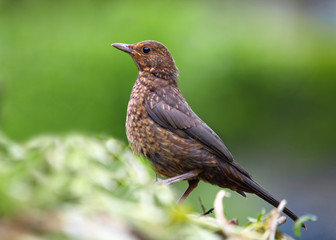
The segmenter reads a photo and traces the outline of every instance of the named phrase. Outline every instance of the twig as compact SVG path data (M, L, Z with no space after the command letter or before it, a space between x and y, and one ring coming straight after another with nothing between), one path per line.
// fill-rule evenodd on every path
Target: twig
M287 203L286 200L282 200L279 205L275 211L275 213L273 217L273 220L271 224L270 231L269 229L270 233L268 240L274 240L275 238L276 231L279 220L280 215L285 207Z
M224 215L224 207L222 202L224 197L226 194L227 193L223 190L220 190L217 194L214 202L215 214L216 220L218 224L225 236L228 236L229 234L227 229L228 223Z
M278 227L279 226L283 224L287 221L287 218L284 216L280 216L277 222Z
M207 211L201 214L201 216L205 216L213 212L214 210L214 208L212 208Z
M201 207L203 211L203 213L206 212L206 209L202 201L200 196L198 197L199 199L199 201L201 205ZM203 215L203 214L202 213L202 215Z
M199 201L201 205L202 211L203 209L203 214L202 212L201 216L205 216L213 212L214 208L212 208L207 211L206 210L206 209L202 201L200 195L199 197Z

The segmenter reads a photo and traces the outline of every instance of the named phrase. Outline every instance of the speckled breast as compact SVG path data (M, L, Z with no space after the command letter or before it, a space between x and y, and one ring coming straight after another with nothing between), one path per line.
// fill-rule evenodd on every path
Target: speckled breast
M126 131L127 137L132 149L135 153L143 155L148 156L148 152L151 150L159 150L151 148L155 148L155 139L154 134L150 126L153 126L154 122L149 117L143 105L137 103L137 100L131 98L128 105L126 123Z
M159 125L150 118L144 106L139 99L133 99L131 98L128 105L126 124L126 133L133 152L143 155L150 159L157 173L167 177L172 177L197 168L200 169L204 167L204 159L211 158L211 154L203 148L203 146L193 139L186 139L180 137Z
M201 169L205 167L204 159L208 159L207 163L211 165L215 164L217 160L204 147L201 143L191 138L184 138L159 125L149 116L145 108L146 101L153 92L157 91L155 83L141 76L139 76L133 87L129 103L128 104L126 124L126 134L133 152L143 155L151 160L157 173L164 176L171 177L176 176L191 170L197 169Z

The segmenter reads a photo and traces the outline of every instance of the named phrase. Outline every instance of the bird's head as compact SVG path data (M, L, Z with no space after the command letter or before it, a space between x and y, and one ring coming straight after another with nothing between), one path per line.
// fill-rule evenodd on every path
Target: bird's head
M133 59L138 67L139 71L143 71L151 73L157 77L168 80L168 79L172 79L176 80L178 76L178 70L176 66L172 56L167 48L161 43L156 41L147 40L138 43L132 44L117 43L113 43L112 46L129 54Z

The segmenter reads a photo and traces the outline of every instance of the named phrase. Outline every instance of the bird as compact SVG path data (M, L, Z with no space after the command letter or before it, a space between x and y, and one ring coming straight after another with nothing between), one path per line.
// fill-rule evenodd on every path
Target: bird
M253 179L251 175L241 166L237 163L223 141L209 126L196 115L187 102L178 87L179 71L170 52L162 43L150 39L133 44L113 43L112 46L131 55L138 69L138 76L132 89L127 109L126 124L126 134L133 152L144 156L150 160L156 173L167 178L165 182L169 184L184 180L188 181L188 187L178 201L182 203L197 186L200 180L216 185L222 188L229 188L246 198L246 193L255 194L275 207L279 206L279 201ZM295 222L299 217L287 207L282 211L289 216Z

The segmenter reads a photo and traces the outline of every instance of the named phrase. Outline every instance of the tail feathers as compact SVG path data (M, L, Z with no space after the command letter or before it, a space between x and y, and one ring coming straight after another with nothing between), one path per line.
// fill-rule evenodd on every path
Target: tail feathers
M277 206L281 203L277 200L269 193L262 187L257 183L251 179L247 178L245 180L245 185L246 183L247 187L251 189L253 193L257 195L261 198L269 203L275 207L279 207ZM296 214L286 207L283 211L288 216L295 221L299 218L298 217ZM307 227L303 224L302 227L305 228Z
M246 195L244 191L240 190L237 190L235 191L244 197L246 197Z

